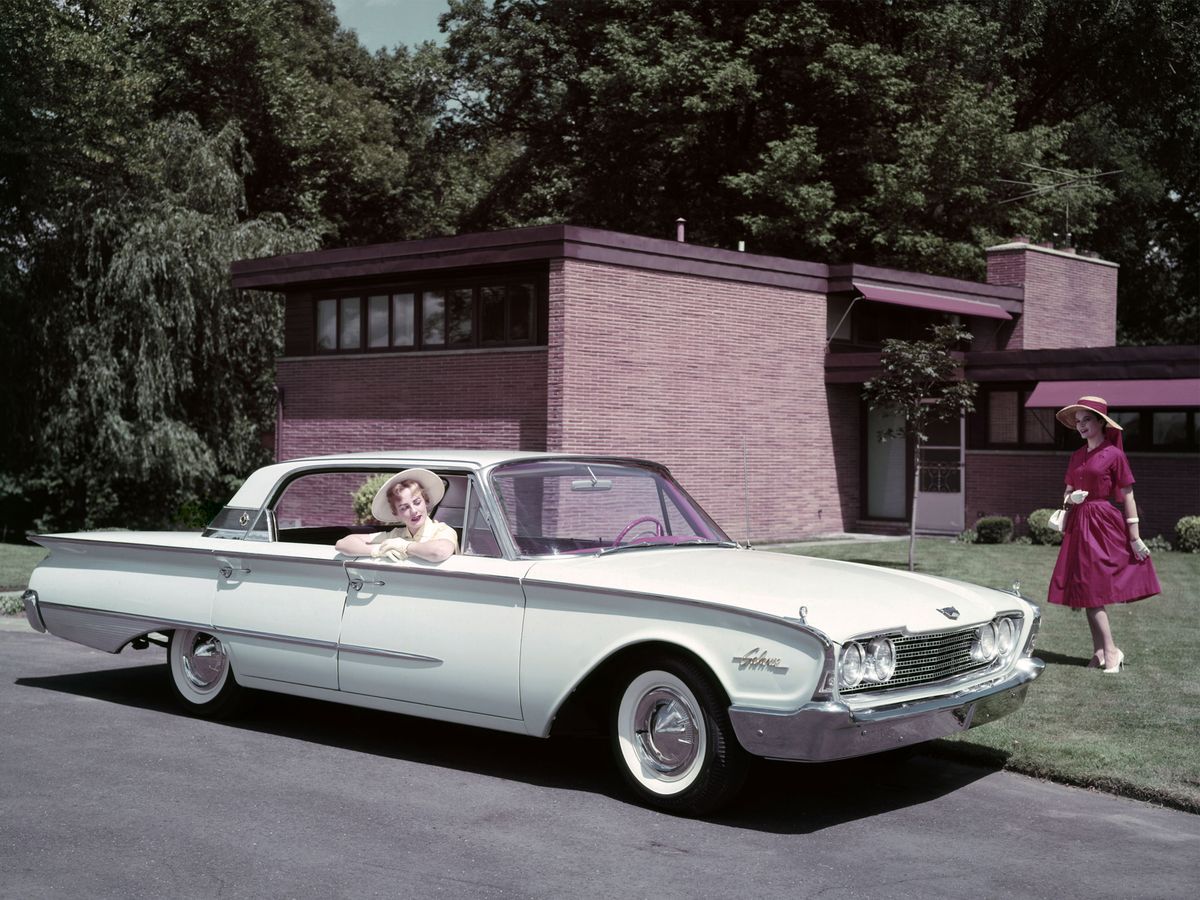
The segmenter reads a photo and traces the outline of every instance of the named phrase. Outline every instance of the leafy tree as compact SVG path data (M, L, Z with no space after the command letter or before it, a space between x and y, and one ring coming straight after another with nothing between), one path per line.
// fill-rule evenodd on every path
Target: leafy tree
M753 250L803 258L842 259L972 278L984 276L981 247L1021 234L1087 246L1122 265L1119 319L1122 341L1200 340L1200 222L1200 112L1200 6L1192 0L897 0L887 3L672 0L452 0L444 24L456 84L448 134L477 149L500 174L459 224L474 229L561 220L663 236L681 214L697 242L729 246L744 238ZM1049 175L1077 176L1073 188L1028 192L1019 183Z
M929 340L911 341L892 339L884 340L880 360L880 374L863 384L863 395L870 408L894 414L904 425L882 431L877 437L882 441L891 438L907 438L913 441L912 493L908 563L911 572L915 566L915 539L923 444L927 443L929 424L958 417L973 410L976 385L961 378L960 361L954 357L954 349L971 341L972 335L955 325L936 325L931 327Z
M259 294L236 295L228 281L231 261L314 245L277 216L244 219L242 140L233 125L209 136L189 117L151 124L140 135L121 188L103 192L78 213L71 285L43 313L39 350L40 422L32 484L48 501L38 529L103 525L168 525L181 506L228 494L230 483L263 461L262 432L271 422L274 403L271 362L280 349L282 311L277 299Z

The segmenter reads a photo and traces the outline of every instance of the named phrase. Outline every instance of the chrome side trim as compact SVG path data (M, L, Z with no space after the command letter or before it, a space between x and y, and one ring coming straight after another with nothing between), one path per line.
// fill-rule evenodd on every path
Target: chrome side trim
M842 702L810 703L791 713L733 706L729 714L740 744L750 753L767 758L814 762L842 759L870 754L946 736L996 720L1018 709L1024 701L1029 683L1040 675L1045 664L1037 658L1019 659L1011 675L962 692L904 704L853 711Z
M406 577L413 575L426 575L437 578L450 578L477 581L510 584L521 584L521 577L514 575L510 576L485 573L476 573L442 570L421 565L401 565L393 563L380 562L369 557L352 557L343 562L346 567L375 572L386 572L402 574ZM438 564L428 564L433 567Z
M657 601L694 608L720 611L785 626L810 635L820 642L823 648L832 648L835 644L824 632L799 620L729 605L694 600L683 597L628 590L580 585L533 579L523 579L522 584L526 587L536 587L561 590Z
M52 603L40 602L39 608L47 630L56 636L111 653L117 653L131 640L149 632L180 627L211 631L211 626L197 623L190 623Z
M36 631L40 633L45 633L47 629L41 617L38 607L38 595L36 590L28 589L23 592L21 596L27 620L31 627Z
M439 665L443 664L444 660L429 656L362 646L339 644L338 649L340 653L352 653L356 654L431 663Z
M49 631L57 636L112 653L118 652L128 641L145 633L162 629L189 628L222 637L238 637L330 651L341 651L443 664L441 659L415 654L351 645L262 631L214 626L209 624L162 618L153 618L116 612L50 603L41 603L40 608L54 613Z
M80 552L85 547L98 547L143 550L147 549L191 555L211 555L214 550L193 547L171 546L149 543L115 541L83 537L52 535L41 535L29 534L28 539L49 549L57 549L69 552Z
M306 638L275 633L214 626L205 626L203 629L218 636L231 636L291 645L309 647L326 650L337 650L339 646L337 642Z

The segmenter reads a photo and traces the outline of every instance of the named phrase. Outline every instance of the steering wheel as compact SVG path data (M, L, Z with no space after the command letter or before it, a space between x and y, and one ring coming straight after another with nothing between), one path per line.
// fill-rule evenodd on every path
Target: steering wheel
M643 524L650 523L654 526L653 536L665 536L665 527L661 521L652 515L646 515L634 519L629 524L624 527L614 540L611 546L615 547L620 545L625 537L638 526ZM648 534L640 537L648 537L652 535Z

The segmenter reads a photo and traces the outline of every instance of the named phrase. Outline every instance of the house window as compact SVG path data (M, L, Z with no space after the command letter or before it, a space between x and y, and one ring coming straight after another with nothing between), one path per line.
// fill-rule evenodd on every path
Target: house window
M326 299L318 302L317 311L316 347L318 351L331 352L337 350L337 311L338 301L334 299Z
M415 345L415 315L416 307L414 294L410 292L392 294L392 309L391 342L393 347L407 348Z
M1151 413L1152 423L1152 438L1153 446L1168 449L1186 449L1188 442L1188 413L1184 411L1157 411Z
M1020 396L1017 391L992 391L988 399L988 444L1019 444L1018 415L1018 401Z
M389 343L389 297L385 295L373 295L368 298L368 334L367 347L372 348L388 347Z
M358 349L362 343L361 308L361 299L356 297L339 299L339 331L338 346L340 350Z
M982 415L969 418L969 446L974 449L1041 449L1074 450L1081 444L1074 430L1056 421L1056 409L1024 407L1033 386L1004 385L985 390L979 402ZM1110 410L1108 414L1122 429L1122 442L1126 451L1149 452L1193 452L1200 449L1200 409L1143 409Z
M422 296L422 340L424 345L444 346L446 342L445 335L445 291L425 291Z
M403 350L428 350L546 344L546 291L533 280L489 281L472 284L463 282L394 291L380 290L366 294L319 298L315 304L315 353Z
M1041 408L1024 408L1023 435L1024 444L1053 446L1056 439L1056 426L1057 422L1054 410Z
M473 341L474 290L470 288L459 288L449 291L446 306L446 343L455 346L471 345Z

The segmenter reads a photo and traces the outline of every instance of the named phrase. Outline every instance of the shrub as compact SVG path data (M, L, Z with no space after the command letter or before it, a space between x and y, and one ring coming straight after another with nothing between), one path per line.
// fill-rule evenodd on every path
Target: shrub
M1200 516L1185 516L1178 521L1175 528L1177 539L1177 549L1182 552L1200 553Z
M1011 518L1006 516L986 516L978 520L975 524L975 530L978 536L978 542L984 544L998 544L1010 542L1013 534L1013 523Z
M956 541L960 543L969 544L973 544L978 542L978 536L975 530L971 529L967 529L957 535Z
M391 475L384 473L372 477L366 480L353 495L353 509L355 514L356 522L360 524L372 524L377 523L371 513L371 502L378 491Z
M19 594L7 594L5 595L0 595L0 615L19 615L24 613L24 604Z
M1062 533L1049 527L1048 522L1050 515L1056 510L1050 509L1036 509L1028 517L1029 534L1035 544L1048 545L1060 545L1063 537Z
M1153 553L1165 552L1169 552L1173 549L1172 545L1163 535L1159 534L1149 539L1144 539L1144 542L1149 550Z
M1012 539L1012 543L1016 545L1032 545L1034 542L1032 538L1028 535L1022 535Z

